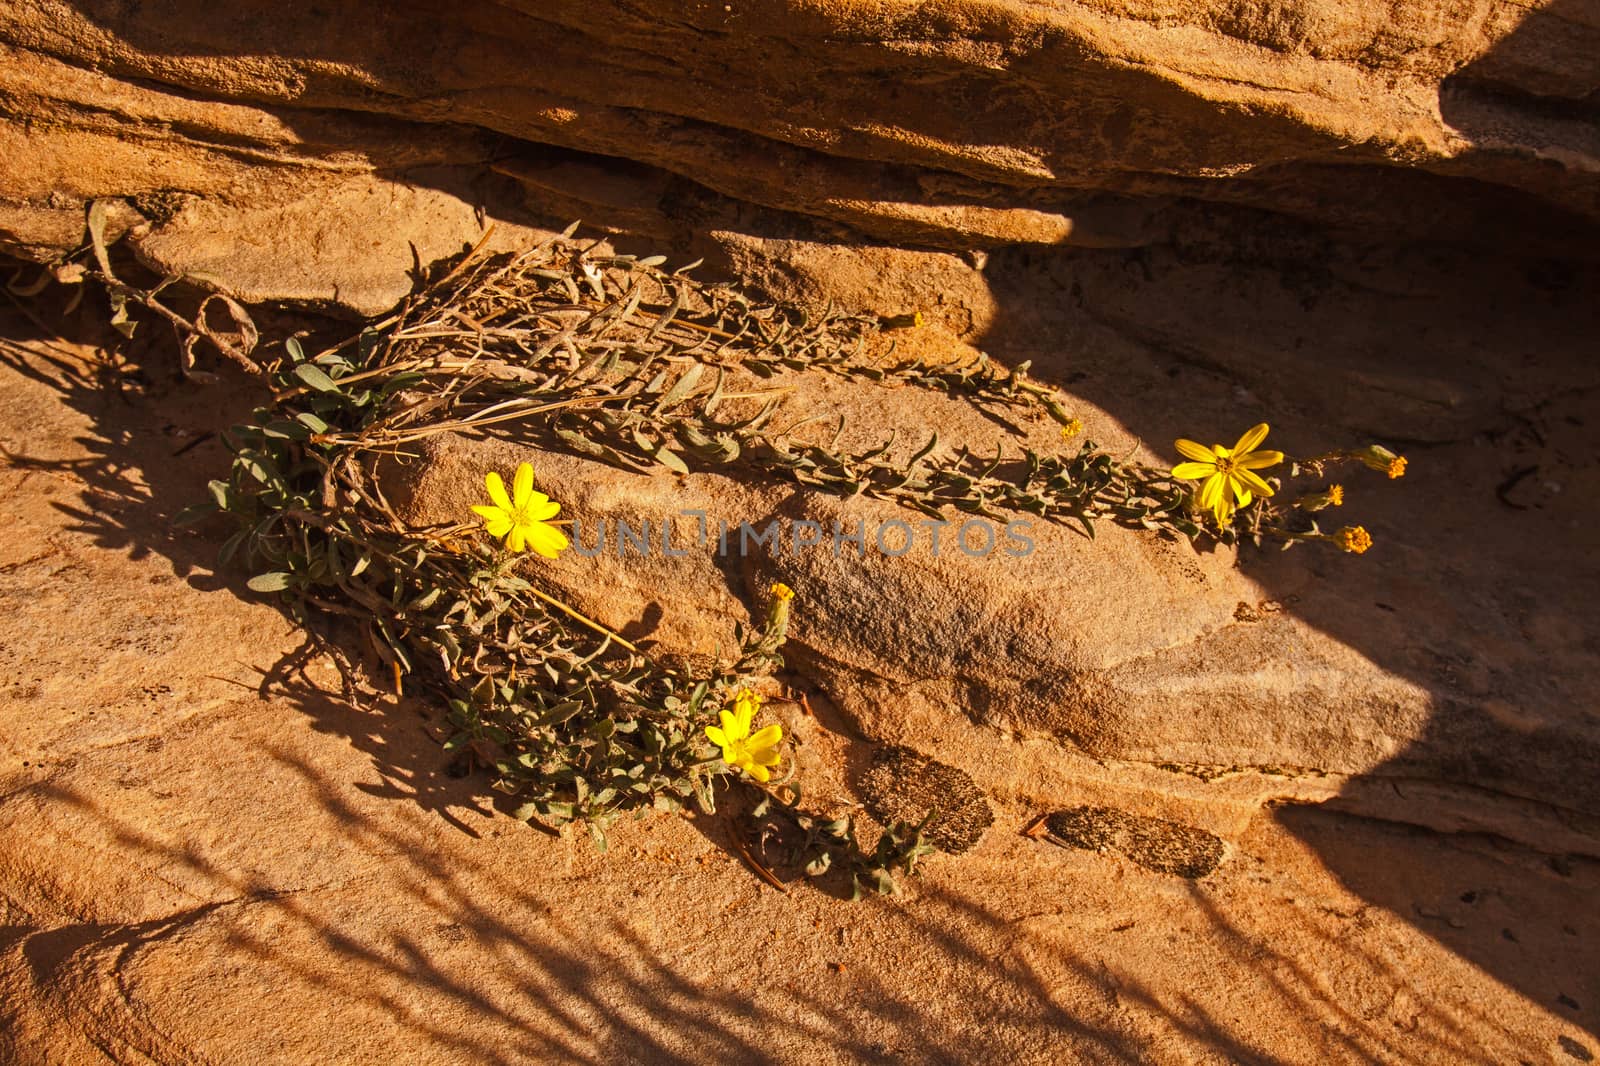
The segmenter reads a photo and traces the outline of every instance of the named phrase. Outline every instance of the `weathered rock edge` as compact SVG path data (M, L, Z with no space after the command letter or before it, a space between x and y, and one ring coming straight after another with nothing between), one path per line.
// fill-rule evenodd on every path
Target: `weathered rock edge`
M1125 247L1161 241L1187 201L1255 207L1329 222L1383 241L1443 236L1492 246L1550 244L1573 256L1593 255L1585 235L1600 218L1600 22L1586 6L1560 2L1533 10L1501 0L1207 5L1024 4L1013 0L925 5L652 2L645 5L493 2L453 5L353 3L325 11L188 3L148 12L96 0L70 4L35 0L0 12L0 245L43 258L78 244L86 201L116 199L139 253L160 270L200 276L247 299L302 299L374 313L404 294L407 240L425 261L455 251L487 218L585 214L601 224L646 231L814 232L959 251L1022 243Z

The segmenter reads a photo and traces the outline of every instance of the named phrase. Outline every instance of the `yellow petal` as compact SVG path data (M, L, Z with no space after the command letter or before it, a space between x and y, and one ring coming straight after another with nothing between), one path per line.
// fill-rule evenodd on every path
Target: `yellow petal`
M1245 432L1238 441L1233 450L1237 454L1247 453L1254 450L1256 446L1262 442L1269 432L1269 425L1263 422L1256 425Z
M741 732L738 721L735 715L726 710L722 710L719 715L723 732L730 743L747 735L747 730Z
M1257 495L1264 497L1270 497L1274 494L1274 490L1267 482L1250 470L1238 468L1232 473L1234 477L1251 491Z
M1271 450L1262 450L1235 460L1235 466L1247 469L1258 469L1274 465L1283 461L1284 455L1281 451Z
M770 779L770 772L763 766L753 763L743 768L749 775L758 782L765 783Z
M1199 502L1202 509L1213 510L1217 507L1218 501L1222 498L1227 479L1225 475L1215 474L1206 480L1200 489Z
M524 462L519 465L514 475L513 488L513 500L518 510L525 509L529 501L530 494L533 490L534 472L530 463Z
M529 518L536 521L546 521L556 516L560 510L560 504L550 500L539 493L533 493L534 500L526 511Z
M751 754L752 762L757 765L768 766L777 765L781 760L780 749L775 746L754 749Z
M494 504L507 511L513 510L512 502L506 491L502 478L498 473L492 471L485 477L485 484L490 497Z
M1236 479L1232 479L1229 486L1237 498L1238 504L1241 508L1249 505L1253 498L1252 493L1240 482Z
M1181 463L1173 467L1171 471L1172 477L1189 480L1199 480L1215 473L1215 463L1194 461Z
M1208 462L1214 458L1214 454L1211 449L1189 439L1177 439L1174 444L1177 451L1182 455L1191 460Z
M780 725L772 724L761 729L748 739L748 745L752 748L769 748L778 744L782 738L782 731Z
M1229 524L1234 510L1234 504L1226 493L1219 493L1216 503L1212 510L1219 524L1225 526Z
M513 523L508 534L506 543L508 548L514 552L522 552L526 546L525 527Z
M725 749L729 746L727 737L723 729L716 726L709 726L705 728L706 737L720 747Z
M535 523L525 527L525 534L528 544L537 554L550 559L556 559L560 552L570 546L569 540L561 530L543 523Z
M498 507L490 505L473 505L471 509L482 517L486 528L490 535L496 537L503 537L510 529L512 522L510 515Z

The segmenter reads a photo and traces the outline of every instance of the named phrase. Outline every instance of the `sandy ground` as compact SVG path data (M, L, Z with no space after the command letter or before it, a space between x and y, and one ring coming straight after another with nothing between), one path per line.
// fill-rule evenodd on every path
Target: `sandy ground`
M585 837L553 838L497 813L485 780L447 774L428 706L376 692L347 693L335 665L233 573L212 573L215 542L170 520L227 461L215 433L249 406L244 389L181 386L166 366L110 368L94 348L52 339L8 311L0 336L0 657L0 1059L17 1063L528 1062L1590 1062L1600 1051L1600 865L1552 858L1486 837L1443 835L1301 807L1262 811L1216 872L1197 883L1149 871L1119 855L1067 850L1019 834L1035 812L1001 806L986 839L966 856L935 856L900 898L853 903L801 884L781 893L750 874L721 819L658 816L619 825L604 856Z

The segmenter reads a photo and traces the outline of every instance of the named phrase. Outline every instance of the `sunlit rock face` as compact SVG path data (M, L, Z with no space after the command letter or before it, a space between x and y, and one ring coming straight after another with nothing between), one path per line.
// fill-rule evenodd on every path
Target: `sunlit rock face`
M480 240L509 248L572 218L683 262L693 258L795 304L833 302L890 314L920 309L932 326L1069 390L1103 441L1161 463L1175 435L1224 439L1268 419L1291 452L1375 438L1423 449L1400 493L1350 487L1378 541L1358 568L1339 556L1227 557L1114 529L1092 544L1052 529L1032 556L994 566L957 552L936 560L772 555L670 575L612 558L588 588L606 612L693 652L718 644L771 576L806 589L794 654L871 738L940 747L976 722L996 746L966 759L985 786L1097 801L1071 789L1060 751L1143 766L1267 769L1289 791L1374 771L1536 803L1564 818L1600 808L1580 768L1598 747L1587 695L1594 672L1592 576L1560 563L1586 536L1590 437L1574 397L1595 386L1594 236L1600 223L1599 26L1582 4L1304 3L465 3L450 5L354 3L317 11L262 4L14 3L0 15L0 242L46 261L80 244L86 203L105 200L111 229L147 266L243 297L374 315L392 307L430 264ZM870 501L838 501L705 476L629 480L553 455L544 464L568 498L599 516L647 499L820 524L883 519ZM979 447L988 429L929 402L817 391L798 396L907 433L937 424ZM431 457L418 506L452 502L442 485L516 457L456 450Z
M163 5L159 11L95 1L15 4L0 16L0 134L9 163L0 179L0 241L34 256L49 256L79 241L85 200L110 198L144 258L166 272L198 274L248 297L298 299L376 312L404 293L413 243L422 261L458 250L488 216L572 216L662 237L709 232L849 238L962 252L1022 244L1128 249L1165 241L1196 202L1260 208L1385 238L1453 236L1486 246L1532 240L1582 250L1572 225L1600 219L1600 135L1595 124L1600 30L1591 10L1567 1L1535 8L1494 2L1100 3L583 3L341 4L323 12L264 3Z

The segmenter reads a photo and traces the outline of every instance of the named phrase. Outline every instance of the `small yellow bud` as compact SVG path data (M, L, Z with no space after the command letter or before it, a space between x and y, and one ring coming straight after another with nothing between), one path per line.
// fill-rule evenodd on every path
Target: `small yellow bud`
M1406 459L1378 445L1370 445L1365 448L1349 454L1368 467L1386 475L1392 479L1404 476L1407 464Z
M1066 424L1061 427L1060 433L1062 441L1067 441L1079 434L1083 429L1083 424L1080 419L1073 417Z
M1329 507L1341 506L1343 502L1343 491L1342 486L1335 484L1320 492L1308 495L1297 501L1295 506L1305 511L1319 511Z
M1364 528L1359 526L1341 528L1332 535L1333 542L1344 551L1356 554L1365 553L1373 544L1372 538Z
M772 598L768 606L763 644L769 646L768 650L775 648L785 640L791 612L791 605L795 595L791 587L782 582L774 582L769 585L769 593Z

